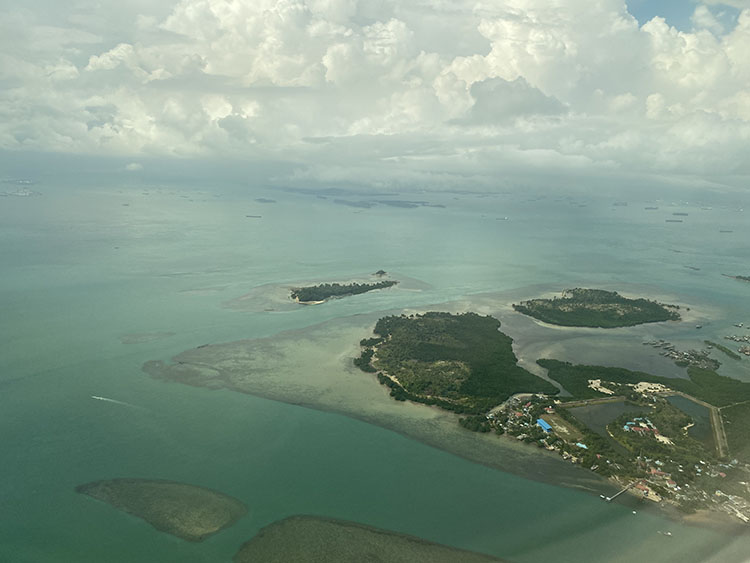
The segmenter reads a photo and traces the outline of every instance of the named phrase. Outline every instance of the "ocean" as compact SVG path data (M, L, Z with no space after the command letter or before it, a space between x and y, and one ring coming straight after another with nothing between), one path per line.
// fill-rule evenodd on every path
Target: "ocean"
M634 500L604 504L597 494L609 486L556 458L506 439L465 434L449 417L421 405L396 405L376 382L350 368L347 354L379 316L391 312L476 309L497 315L527 368L540 356L649 370L677 377L682 372L641 341L661 337L688 348L744 331L733 324L750 325L750 285L720 274L750 275L746 195L729 193L634 195L524 193L367 193L157 185L76 186L50 181L32 187L38 195L0 197L0 438L2 445L0 560L13 562L148 561L229 561L243 543L268 524L291 515L306 514L350 520L516 561L745 561L750 550L750 535L681 524ZM167 479L213 488L245 502L249 513L232 527L196 545L156 531L145 522L73 491L78 484L117 477ZM569 287L598 287L667 300L691 308L691 321L604 331L567 331L541 326L513 312L508 303ZM146 362L165 361L197 346L247 341L271 375L249 393L187 385L150 376L141 369ZM289 305L277 296L300 282L348 280L380 269L407 280L403 286L308 307ZM750 360L732 361L714 352L723 363L720 373L750 381Z

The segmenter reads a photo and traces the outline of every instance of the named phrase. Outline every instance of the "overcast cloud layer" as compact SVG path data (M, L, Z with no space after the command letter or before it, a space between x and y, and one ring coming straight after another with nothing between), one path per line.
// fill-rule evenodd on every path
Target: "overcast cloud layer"
M132 173L140 173L139 159L168 157L290 162L283 183L452 186L475 182L489 187L524 178L563 175L621 178L634 173L647 177L746 178L750 164L750 7L740 0L691 5L693 30L680 32L658 17L639 26L623 0L411 0L182 0L178 2L98 2L83 0L25 8L3 3L0 35L0 149L122 156L132 160ZM738 16L722 12L728 5L740 8Z

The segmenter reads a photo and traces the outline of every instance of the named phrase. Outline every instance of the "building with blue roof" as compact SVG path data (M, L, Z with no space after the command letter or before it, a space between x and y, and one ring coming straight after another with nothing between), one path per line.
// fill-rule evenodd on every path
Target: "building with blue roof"
M540 418L536 420L536 424L541 427L544 431L548 433L551 432L552 428L547 422Z

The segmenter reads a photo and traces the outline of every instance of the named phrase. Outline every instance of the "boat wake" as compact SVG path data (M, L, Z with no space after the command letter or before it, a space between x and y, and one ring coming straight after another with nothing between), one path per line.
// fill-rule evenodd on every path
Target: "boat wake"
M131 408L140 409L144 408L126 402L113 399L105 397L92 395L91 398L97 400L108 402L124 406Z

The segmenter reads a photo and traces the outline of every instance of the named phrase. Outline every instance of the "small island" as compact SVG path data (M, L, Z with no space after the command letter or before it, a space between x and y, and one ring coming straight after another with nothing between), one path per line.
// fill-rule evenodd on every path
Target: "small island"
M623 297L616 292L597 289L574 288L563 291L561 298L527 300L513 306L514 310L549 324L572 327L612 328L625 327L648 323L680 320L679 306L663 304L642 298L630 299Z
M721 274L727 277L740 281L749 282L750 282L750 276L737 275Z
M76 487L76 492L87 495L111 505L115 508L144 520L160 531L168 533L188 541L199 542L227 527L232 525L248 511L241 502L220 492L188 484L162 480L120 478L109 480L92 482Z
M713 347L722 352L729 357L735 360L741 360L742 356L733 351L729 348L721 344L708 340L704 340L704 342L709 348Z
M326 283L317 285L291 289L291 298L297 302L303 304L320 304L331 298L338 298L356 295L379 289L384 289L395 285L399 282L395 280L385 280L380 282L370 283L360 283L354 282L345 284L335 283Z
M504 561L491 556L433 543L420 538L351 522L311 516L293 516L267 526L249 541L245 543L232 560L236 563L286 563L296 561L328 563L376 562L401 563L487 563Z
M516 392L538 392L553 395L559 391L555 386L518 366L516 357L512 349L512 339L499 330L501 322L494 318L473 313L453 314L445 312L429 312L422 315L390 316L379 319L374 329L376 337L362 340L360 344L363 348L360 356L353 363L365 372L376 373L379 381L390 388L390 394L397 400L409 400L437 406L457 413L477 415L502 402ZM471 420L467 419L464 424L472 424Z

